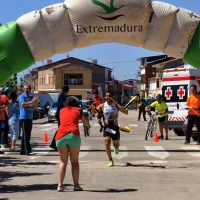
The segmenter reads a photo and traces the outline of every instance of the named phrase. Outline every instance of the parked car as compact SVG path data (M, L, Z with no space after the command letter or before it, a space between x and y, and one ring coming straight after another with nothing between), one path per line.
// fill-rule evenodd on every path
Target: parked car
M195 123L194 126L193 125L191 136L194 141L197 141L197 128ZM188 119L187 118L184 122L182 127L184 134L186 134L187 128Z
M45 113L45 112L44 108L40 107L38 107L34 109L33 114L33 118L34 120L38 119L42 119L44 117Z
M136 102L132 102L128 107L128 109L136 109L137 111L137 103Z
M57 102L53 102L50 107L49 109L48 116L48 122L52 122L57 121L55 114L56 114L57 106Z

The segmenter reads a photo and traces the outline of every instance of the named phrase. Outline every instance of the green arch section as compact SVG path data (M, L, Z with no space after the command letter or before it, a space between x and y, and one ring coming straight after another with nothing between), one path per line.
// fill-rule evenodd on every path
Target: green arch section
M200 69L200 24L199 24L194 35L190 44L188 48L184 57L184 61L193 66L194 67L195 67Z
M20 29L15 21L7 23L7 24L0 26L0 68L1 72L0 77L0 86L10 79L11 76L15 73L17 73L26 69L33 64L34 64L35 61L30 50L22 33Z

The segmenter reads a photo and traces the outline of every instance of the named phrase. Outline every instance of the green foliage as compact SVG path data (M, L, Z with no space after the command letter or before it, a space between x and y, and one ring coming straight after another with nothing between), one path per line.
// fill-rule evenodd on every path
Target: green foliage
M18 87L17 74L15 73L11 79L10 77L10 80L5 83L2 87L8 87L12 90L10 91L17 92L18 91Z

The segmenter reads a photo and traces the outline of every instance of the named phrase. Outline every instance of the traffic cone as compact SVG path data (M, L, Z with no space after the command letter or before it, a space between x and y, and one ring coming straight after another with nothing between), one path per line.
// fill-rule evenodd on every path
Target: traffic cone
M46 133L44 133L44 142L47 143L48 141L48 134Z
M158 141L158 136L157 131L154 138L154 142L158 142L159 140Z

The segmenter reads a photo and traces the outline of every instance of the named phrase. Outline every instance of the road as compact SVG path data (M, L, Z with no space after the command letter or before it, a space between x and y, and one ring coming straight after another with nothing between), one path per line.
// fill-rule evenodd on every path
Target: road
M57 128L57 124L34 124L33 128L31 141L35 155L33 156L21 156L18 151L13 153L7 152L0 156L0 172L1 178L0 193L0 197L15 199L36 199L40 198L47 199L66 199L65 195L71 199L86 199L90 198L99 199L173 199L197 199L198 182L200 174L200 147L196 146L194 141L189 145L182 145L183 137L178 137L171 130L169 133L169 140L160 140L156 144L152 138L144 140L147 122L143 121L137 121L137 111L130 111L128 116L120 115L119 121L121 126L131 126L131 133L121 132L121 138L120 153L116 155L112 153L115 165L112 169L107 167L108 160L104 148L104 144L102 135L99 131L99 126L96 119L90 120L91 128L91 133L90 137L84 137L81 123L79 124L82 135L82 142L80 154L80 165L81 169L80 180L85 191L80 194L76 194L72 192L72 182L70 172L70 168L68 168L66 179L66 194L55 193L57 178L57 171L59 160L58 153L49 148L50 139L52 138ZM43 143L44 133L48 133L49 143Z

